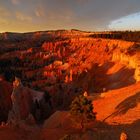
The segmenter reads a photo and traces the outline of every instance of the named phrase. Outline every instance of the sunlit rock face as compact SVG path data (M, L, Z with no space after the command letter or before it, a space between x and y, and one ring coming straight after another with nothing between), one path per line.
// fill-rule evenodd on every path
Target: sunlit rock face
M6 76L8 81L12 82L15 75L21 79L23 86L19 86L17 89L21 90L21 92L29 92L29 95L25 95L27 99L34 103L37 101L37 107L39 102L41 102L42 111L46 109L47 110L51 110L53 112L58 109L68 109L69 105L74 97L79 94L83 94L86 90L88 95L91 93L99 93L122 88L128 86L132 85L140 80L139 57L139 44L137 43L120 40L93 38L89 37L90 33L86 33L78 31L70 30L72 31L67 31L57 31L39 32L23 34L6 34L1 36L2 42L0 53L0 66L1 70ZM27 108L25 106L25 111L23 111L23 116L27 116L30 104L23 102ZM45 101L41 101L43 94L41 93L47 93L47 104ZM41 91L33 94L34 90ZM40 114L40 111L36 111L39 112L33 114ZM42 116L48 116L43 114ZM45 107L42 105L45 104Z
M39 139L36 135L40 135L44 139L49 139L53 140L61 138L67 134L72 138L85 139L91 139L96 138L117 140L122 137L120 132L124 132L136 140L139 140L140 136L139 129L140 107L140 68L139 55L140 47L139 43L120 40L93 38L89 37L89 33L85 33L78 31L50 31L46 32L42 32L19 34L15 34L5 33L0 36L1 43L0 44L0 122L2 122L1 129L8 127L2 121L7 121L11 124L16 124L19 122L28 122L28 124L32 124L44 122L44 127L39 128L38 134L33 130L33 138L27 138L30 139ZM89 99L93 100L94 111L97 112L96 119L98 120L92 123L85 133L81 133L78 127L74 123L68 111L71 103L75 96L80 94L83 95ZM22 137L28 132L20 130L19 136L23 131ZM12 133L17 131L14 129ZM10 83L6 82L7 79ZM7 131L5 131L7 136Z
M43 50L51 56L52 55L56 57L53 61L55 61L50 65L45 67L45 75L47 78L47 72L49 77L49 72L49 71L55 69L51 74L56 76L56 82L58 78L61 77L61 81L67 83L73 83L84 90L89 90L98 92L102 90L103 88L106 89L117 88L121 87L121 83L117 84L119 78L121 73L120 69L123 68L125 69L122 72L128 71L128 77L130 78L130 82L129 84L134 82L138 80L135 75L138 75L134 72L136 72L135 62L134 58L126 54L129 48L133 47L134 43L122 41L114 40L97 39L85 38L80 38L76 39L71 39L67 41L61 41L53 43L44 43L42 46ZM113 70L111 71L110 75L106 75L111 67L113 69L117 68L118 71L118 75L116 74L117 80L113 81L113 76L117 71ZM56 66L55 59L58 60L63 60L61 64L57 65ZM108 82L110 82L110 87L106 87ZM101 82L99 78L99 77L101 76L102 77ZM63 74L62 71L67 71ZM68 66L66 68L66 70L64 66ZM130 63L128 66L128 62ZM101 84L102 81L102 86Z
M127 66L135 69L134 77L137 82L140 81L140 68L139 63L140 65L140 60L138 55L132 55L132 56L128 54L120 52L114 52L113 55L112 60L115 61L119 61L123 64L127 65Z

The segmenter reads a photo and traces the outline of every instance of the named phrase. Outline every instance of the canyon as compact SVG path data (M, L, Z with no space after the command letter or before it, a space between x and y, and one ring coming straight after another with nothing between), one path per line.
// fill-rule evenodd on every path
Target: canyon
M93 32L84 32L77 30L60 30L56 31L37 32L29 33L4 33L0 34L0 113L0 122L5 124L0 126L0 136L4 140L18 139L20 138L24 139L57 140L68 134L71 140L79 139L86 140L90 139L105 140L119 140L121 132L125 131L132 140L139 140L140 134L140 56L140 42L127 41L119 39L97 38L92 37ZM41 104L41 115L36 113L38 112L33 100L33 112L28 112L28 116L31 113L35 119L36 123L29 125L22 124L20 129L14 128L6 124L8 118L8 114L12 107L11 95L13 90L13 82L15 77L19 77L23 85L22 89L19 92L19 94L26 94L25 99L21 99L21 102L29 102L34 99L34 95L43 94L44 100L37 101ZM91 123L87 131L83 133L78 128L71 120L69 113L69 106L74 98L76 96L85 92L86 91L89 97L93 102L94 109L97 114L97 118L96 122ZM22 107L21 108L26 112L26 108ZM31 93L31 100L29 101L29 96ZM32 108L31 104L28 108ZM33 134L35 130L37 134ZM4 134L9 133L9 136Z

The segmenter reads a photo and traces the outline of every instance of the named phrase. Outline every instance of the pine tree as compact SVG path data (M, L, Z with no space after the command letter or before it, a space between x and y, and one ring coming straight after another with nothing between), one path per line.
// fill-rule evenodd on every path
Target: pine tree
M87 99L85 96L81 95L77 97L72 101L72 102L70 106L70 113L75 121L79 123L80 123L81 127L81 129L84 129L86 123L93 121L96 119L96 113L93 112L93 106L92 101Z

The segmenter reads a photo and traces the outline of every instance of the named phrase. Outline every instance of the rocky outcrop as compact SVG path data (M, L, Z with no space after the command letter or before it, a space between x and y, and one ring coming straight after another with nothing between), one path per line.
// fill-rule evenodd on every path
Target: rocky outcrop
M135 79L137 82L140 81L140 56L139 58L138 54L132 56L124 53L118 52L114 52L112 57L112 61L119 61L123 64L127 65L127 66L135 69L135 74L134 75Z
M13 91L11 95L12 104L12 108L9 113L8 119L8 123L16 124L20 122L22 120L29 120L31 115L32 114L38 122L39 121L40 121L42 117L41 115L46 114L47 111L49 110L43 110L47 103L45 101L44 93L42 92L38 92L36 91L23 86L19 78L15 78L15 81L13 83ZM31 120L33 120L32 118Z
M11 95L12 104L12 108L10 112L9 111L8 122L9 123L15 124L20 122L18 121L24 120L28 117L31 112L32 107L33 103L33 100L31 94L30 95L27 91L26 93L26 89L24 89L24 88L20 80L21 79L15 78L15 81L13 83L13 91Z

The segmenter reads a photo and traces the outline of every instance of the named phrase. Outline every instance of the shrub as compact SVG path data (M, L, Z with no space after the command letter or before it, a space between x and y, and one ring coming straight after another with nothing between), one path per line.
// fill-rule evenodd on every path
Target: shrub
M96 118L96 114L97 113L93 112L93 105L91 100L90 100L86 97L82 95L81 95L77 97L76 97L72 102L70 106L70 113L75 121L78 123L80 123L81 127L81 129L84 129L86 123L88 123L95 120Z

